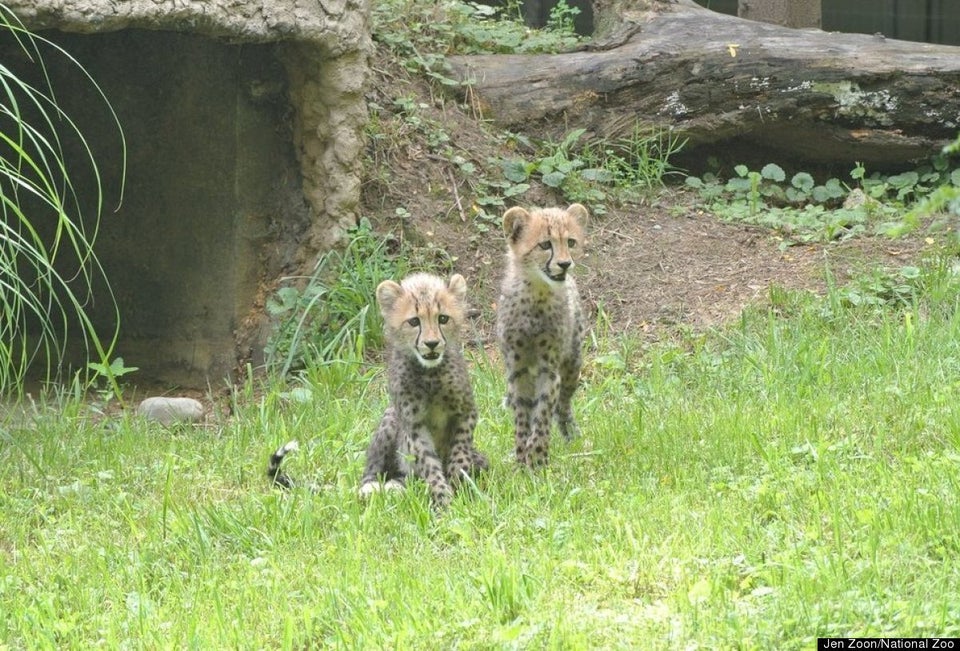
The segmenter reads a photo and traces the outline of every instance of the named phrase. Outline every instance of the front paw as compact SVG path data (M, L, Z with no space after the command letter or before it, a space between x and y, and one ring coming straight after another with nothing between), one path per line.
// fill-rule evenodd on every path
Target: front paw
M441 487L431 487L431 503L435 511L442 511L449 507L452 501L453 495L453 491L449 485L445 485Z
M400 491L404 490L404 483L396 479L391 479L382 484L379 480L366 481L361 485L358 492L361 499L366 499L375 493L384 492Z
M472 450L471 466L468 473L472 476L476 476L479 472L486 471L489 467L489 460L484 454L477 450Z
M560 432L564 439L569 442L581 437L581 431L577 423L572 420L568 421L560 421L559 426Z
M486 456L482 453L475 449L470 451L468 457L456 463L450 465L448 475L453 483L457 483L465 478L475 478L485 471L489 468L489 462Z

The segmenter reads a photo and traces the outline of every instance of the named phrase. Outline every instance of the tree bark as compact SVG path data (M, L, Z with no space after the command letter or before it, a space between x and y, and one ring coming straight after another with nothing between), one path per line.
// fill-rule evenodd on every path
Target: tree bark
M956 137L960 126L960 47L900 41L877 35L829 33L814 29L798 30L717 14L685 0L673 4L648 2L612 28L608 12L598 14L608 45L597 43L581 51L552 55L479 55L450 57L454 77L470 84L470 94L485 116L510 129L532 127L555 139L580 126L596 137L612 141L630 135L636 124L672 129L676 136L687 140L686 155L702 156L729 148L782 152L791 160L819 164L858 161L879 167L888 167L929 156Z

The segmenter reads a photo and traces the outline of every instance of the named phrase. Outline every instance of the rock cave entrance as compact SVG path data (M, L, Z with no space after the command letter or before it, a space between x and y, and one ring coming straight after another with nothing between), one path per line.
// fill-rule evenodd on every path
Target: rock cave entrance
M123 200L118 206L123 160L117 128L103 102L75 66L61 55L47 56L44 60L58 103L77 124L90 145L100 170L105 199L95 248L120 307L120 336L115 354L140 370L132 380L199 388L219 384L256 345L236 334L256 303L260 285L292 266L300 240L311 224L295 148L286 73L273 44L233 44L200 35L133 29L104 33L78 34L47 30L41 34L71 54L98 83L117 115L126 139L126 179ZM103 285L94 289L91 316L102 332L111 332L116 318ZM95 214L96 194L88 164L80 164L80 176L74 178L85 219ZM72 158L84 156L79 142L66 142L68 170ZM7 43L0 47L0 60L9 61L17 55Z

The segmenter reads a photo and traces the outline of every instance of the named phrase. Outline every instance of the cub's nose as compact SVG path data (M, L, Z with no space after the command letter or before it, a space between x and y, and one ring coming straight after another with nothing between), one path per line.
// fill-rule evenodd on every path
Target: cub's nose
M567 271L570 267L572 265L572 261L562 261L564 262L559 262L557 263L560 268L564 271Z
M439 344L439 340L428 340L430 341L425 341L423 342L425 346L431 350L435 350L436 348Z

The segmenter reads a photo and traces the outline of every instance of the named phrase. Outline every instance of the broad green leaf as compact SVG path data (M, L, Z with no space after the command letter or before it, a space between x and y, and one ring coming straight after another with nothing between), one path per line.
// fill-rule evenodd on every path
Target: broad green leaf
M815 182L812 176L806 172L801 172L794 175L791 180L791 185L796 188L804 192L809 193L815 185Z
M583 179L590 181L594 181L604 183L612 182L614 179L614 175L606 169L600 168L590 168L581 171L580 174Z
M531 186L527 183L518 183L507 188L503 192L503 197L511 197L516 196L522 194L527 191Z
M561 186L567 175L559 171L555 171L547 174L543 175L542 180L545 185L556 188Z
M530 170L526 163L521 160L507 160L502 163L502 170L505 178L514 183L521 183L529 179Z
M919 180L919 175L914 171L910 171L891 176L886 179L888 183L895 188L902 189L916 185Z
M785 172L781 167L773 163L769 163L762 168L761 172L761 176L766 179L779 183L785 180Z

